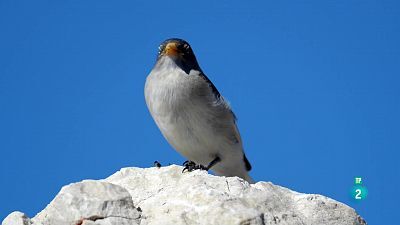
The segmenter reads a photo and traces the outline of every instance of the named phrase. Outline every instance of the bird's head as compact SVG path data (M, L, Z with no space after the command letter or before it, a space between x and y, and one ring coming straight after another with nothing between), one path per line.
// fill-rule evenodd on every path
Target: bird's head
M160 44L157 59L158 62L167 57L171 59L183 70L188 73L189 73L191 69L200 70L200 68L197 61L193 51L190 45L185 40L174 38L170 39L164 40L164 42Z

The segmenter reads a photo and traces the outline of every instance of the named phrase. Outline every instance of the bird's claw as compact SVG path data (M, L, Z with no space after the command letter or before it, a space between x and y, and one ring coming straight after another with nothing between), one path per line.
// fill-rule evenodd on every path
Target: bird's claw
M160 168L161 166L161 164L157 161L155 161L154 164L155 167Z
M184 169L182 171L183 174L186 170L189 172L191 172L195 170L208 170L207 167L204 166L200 164L196 164L195 162L191 161L186 161L183 163Z

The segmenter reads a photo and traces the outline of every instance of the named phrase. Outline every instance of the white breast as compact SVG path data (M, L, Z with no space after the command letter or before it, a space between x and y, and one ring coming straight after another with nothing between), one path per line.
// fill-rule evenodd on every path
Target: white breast
M172 65L160 71L158 70L153 70L146 80L145 93L146 102L151 114L162 133L167 140L176 150L189 159L206 164L210 162L221 147L221 143L216 132L210 124L209 117L213 115L213 109L211 105L214 97L208 84L192 70L191 74L187 74L178 67ZM199 96L199 90L209 94L209 96Z

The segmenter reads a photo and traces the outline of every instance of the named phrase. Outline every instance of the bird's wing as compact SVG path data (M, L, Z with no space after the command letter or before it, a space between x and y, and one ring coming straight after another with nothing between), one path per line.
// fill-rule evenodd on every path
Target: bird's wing
M215 86L208 78L205 74L201 72L199 75L206 81L212 90L215 99L215 103L221 107L224 108L225 116L228 115L231 119L229 128L228 128L230 132L227 133L229 133L227 138L232 141L232 142L241 146L242 150L244 150L243 149L241 136L239 132L239 130L237 126L237 118L233 111L232 110L229 104L219 92ZM245 165L247 171L251 171L252 167L245 154L244 151L243 152L243 158Z
M236 122L235 120L234 127L234 132L235 136L239 141L239 142L242 146L242 142L240 134L237 126ZM247 171L249 171L253 168L252 167L243 150L243 158L245 165Z
M207 82L212 90L212 91L215 96L216 100L219 100L221 97L221 95L215 86L210 80L204 73L200 72L199 75L202 78Z
M206 81L212 90L213 93L215 98L215 101L221 101L221 104L223 104L228 108L229 108L231 114L232 114L235 123L237 121L237 117L236 116L229 105L229 104L222 96L218 90L208 77L202 72L200 72L199 75L201 77Z
M232 130L233 134L230 138L234 143L238 143L240 144L242 143L240 134L238 130L236 122L237 122L237 118L233 111L232 110L229 104L220 93L215 86L210 80L204 73L200 72L199 74L201 78L203 78L207 83L210 87L214 95L214 103L225 110L222 110L224 115L222 115L223 117L227 116L231 119L230 123L231 125L230 129Z

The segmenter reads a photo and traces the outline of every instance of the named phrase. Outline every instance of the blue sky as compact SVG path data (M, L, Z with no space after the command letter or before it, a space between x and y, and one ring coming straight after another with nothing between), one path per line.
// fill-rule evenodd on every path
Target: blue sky
M145 105L143 91L145 79L154 64L159 43L168 38L175 37L186 39L192 46L203 70L231 104L239 120L239 125L247 155L253 166L252 176L257 180L269 181L301 192L323 194L354 207L370 224L394 224L393 218L398 208L400 131L400 68L400 6L398 1L260 1L249 3L241 1L203 1L196 3L185 1L156 2L148 1L22 1L1 0L0 5L0 200L0 221L13 210L25 211L31 218L50 202L63 185L85 179L101 179L127 166L150 167L155 159L164 164L172 163L179 164L185 161L165 141L149 114ZM369 192L367 199L356 203L349 196L355 176L361 176Z

